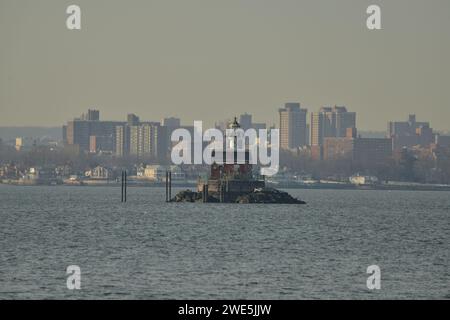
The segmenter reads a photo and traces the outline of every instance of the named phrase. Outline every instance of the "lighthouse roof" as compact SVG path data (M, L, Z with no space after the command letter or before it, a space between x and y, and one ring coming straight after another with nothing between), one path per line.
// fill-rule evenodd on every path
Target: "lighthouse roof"
M237 120L237 117L234 117L234 120L231 124L230 122L229 128L232 129L236 129L241 128L241 127Z

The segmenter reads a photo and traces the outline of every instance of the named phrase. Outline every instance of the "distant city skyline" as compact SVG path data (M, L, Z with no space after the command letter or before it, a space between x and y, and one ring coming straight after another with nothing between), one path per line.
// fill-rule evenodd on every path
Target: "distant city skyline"
M212 127L215 121L247 112L253 114L254 122L278 124L278 111L287 101L298 101L307 111L316 111L325 106L343 105L358 114L358 127L367 131L386 131L387 121L402 120L410 113L431 122L435 130L449 130L450 106L450 91L446 89L450 81L450 43L446 41L450 27L450 2L446 0L428 2L420 0L376 1L382 8L383 30L370 31L365 27L366 9L371 2L350 0L336 1L248 1L232 0L213 2L202 0L180 1L77 1L83 12L83 28L79 31L67 31L65 24L65 9L72 2L43 0L38 2L3 0L0 5L0 126L58 126L89 108L101 109L103 119L122 120L126 113L137 113L142 119L157 120L171 116L181 118L186 124L200 119Z

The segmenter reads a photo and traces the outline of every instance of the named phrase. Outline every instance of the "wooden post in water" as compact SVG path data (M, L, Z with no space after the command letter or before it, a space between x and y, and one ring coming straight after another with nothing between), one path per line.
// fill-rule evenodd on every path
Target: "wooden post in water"
M168 202L168 171L166 171L165 182L165 190L166 202Z
M202 187L202 202L205 203L205 184L203 184Z
M221 181L219 192L220 190L220 197L219 195L220 201L222 203L226 202L224 200L224 192L225 186Z
M124 202L127 202L127 172L125 169L124 174Z
M208 186L207 184L203 184L202 193L202 201L203 203L207 203L208 201Z
M168 202L171 202L172 196L171 197L172 191L172 174L170 170L169 173L169 197Z
M124 202L124 172L122 169L121 176L121 202Z

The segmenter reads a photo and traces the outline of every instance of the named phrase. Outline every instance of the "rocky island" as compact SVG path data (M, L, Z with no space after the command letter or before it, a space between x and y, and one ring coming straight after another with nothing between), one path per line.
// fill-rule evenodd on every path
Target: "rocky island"
M245 204L250 203L277 204L305 204L305 202L293 197L287 193L273 188L266 188L264 179L255 178L248 150L242 151L241 158L238 151L233 147L237 145L237 136L232 136L231 139L232 150L230 155L225 151L218 157L221 161L218 163L214 162L211 166L210 172L207 177L198 179L196 191L188 190L181 191L173 198L167 196L167 190L170 189L166 184L166 201L174 202L233 203ZM235 118L234 122L230 124L230 129L236 130L241 127ZM170 175L166 174L166 180L171 180ZM234 159L234 161L225 161L228 159ZM246 160L238 161L239 158ZM217 156L214 152L212 156Z
M254 191L241 194L222 202L231 203L249 204L253 203L276 204L306 204L306 202L293 197L286 192L281 191L271 188L264 188L262 189L255 189ZM203 192L197 192L190 190L185 190L178 193L171 201L174 202L206 202L217 203L222 201L218 198L213 195L209 194L207 199L204 198Z

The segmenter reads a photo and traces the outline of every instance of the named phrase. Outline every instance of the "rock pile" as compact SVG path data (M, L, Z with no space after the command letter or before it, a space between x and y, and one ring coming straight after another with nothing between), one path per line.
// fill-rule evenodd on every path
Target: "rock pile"
M306 202L293 197L286 192L283 192L276 189L268 188L263 189L258 189L253 192L245 194L240 196L236 199L236 203L257 203L278 204L305 204Z
M238 203L242 204L251 203L282 204L305 204L305 202L293 197L287 193L271 188L266 188L262 189L256 189L252 192L238 195L238 196L225 202L232 203ZM202 202L202 193L189 190L185 190L178 193L171 201L176 202ZM219 202L219 199L209 194L207 202L214 203Z

